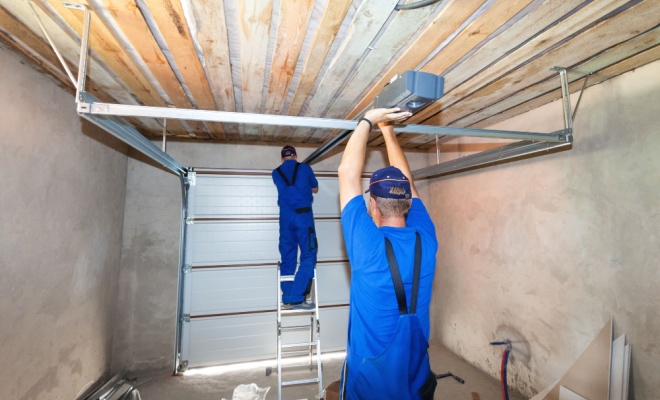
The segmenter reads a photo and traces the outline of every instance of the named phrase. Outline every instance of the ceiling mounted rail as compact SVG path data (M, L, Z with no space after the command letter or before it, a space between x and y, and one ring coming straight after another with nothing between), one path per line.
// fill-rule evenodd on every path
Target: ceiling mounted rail
M143 153L169 170L182 177L187 176L188 170L132 127L118 117L131 117L190 120L244 124L268 125L342 130L343 132L330 139L302 162L311 163L344 141L357 126L358 120L349 120L275 115L175 108L141 106L103 103L85 91L85 85L89 54L90 12L86 7L76 4L66 4L67 7L78 9L85 13L84 28L82 33L80 58L76 91L77 110L79 114ZM522 141L520 145L505 146L498 152L486 152L463 158L460 163L454 161L453 166L440 164L413 172L414 176L422 176L434 171L444 174L451 170L463 169L492 162L492 157L507 159L554 148L568 147L572 143L573 123L575 113L571 108L568 88L567 69L559 67L553 67L560 74L564 111L565 129L551 133L527 132L463 128L423 125L394 125L394 133L412 133L448 136L467 136L491 138L517 139ZM54 51L59 54L53 42L50 43Z

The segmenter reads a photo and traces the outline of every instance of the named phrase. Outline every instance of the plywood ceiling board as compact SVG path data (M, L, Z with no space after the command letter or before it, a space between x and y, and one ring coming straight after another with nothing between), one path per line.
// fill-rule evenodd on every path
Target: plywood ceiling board
M543 82L520 91L509 97L463 119L456 121L457 126L488 126L493 124L491 117L501 120L500 114L505 112L508 118L515 115L515 109L521 105L545 95L546 93L553 92L553 96L548 102L561 98L559 77L557 73ZM574 70L586 73L591 72L597 72L616 64L634 55L641 53L660 44L660 26L610 48L583 62L573 66ZM568 77L569 81L580 80L580 74L569 72ZM588 81L589 87L594 83L591 76ZM534 102L539 106L544 105Z
M191 4L197 31L196 37L201 49L204 59L204 66L211 92L218 110L234 112L236 109L230 59L225 9L223 0L192 0ZM238 131L229 124L223 124L225 133L230 140L239 140Z
M204 69L201 64L189 30L180 0L145 0L157 25L167 44L169 50L179 71L187 86L197 108L205 110L216 110L216 105L209 86ZM222 124L214 122L207 122L212 138L222 139L226 138Z
M593 2L583 7L558 24L552 26L535 36L502 59L483 70L471 69L467 63L462 64L459 68L466 75L473 72L474 76L466 81L461 81L450 73L447 77L446 95L439 102L429 107L430 111L425 110L421 112L419 121L425 120L441 107L443 111L475 92L518 68L522 67L531 60L548 51L557 44L567 40L588 26L594 21L608 14L627 2L627 0L618 0L610 2ZM433 119L434 123L445 125L450 122L444 117L448 114L442 112ZM502 34L505 39L514 37L513 34L524 34L513 27ZM553 19L548 23L554 23L557 19ZM557 18L555 13L551 18Z
M593 55L628 39L657 25L655 14L660 6L652 1L640 3L618 14L607 21L603 21L576 36L550 51L545 53L522 67L512 71L496 81L473 93L462 101L456 106L445 109L437 116L432 117L425 122L435 125L448 125L466 116L504 99L517 91L536 84L557 73L549 69L553 65L571 66L584 61Z
M473 14L484 4L486 0L451 0L442 2L443 9L389 69L382 76L377 82L373 83L371 89L365 94L361 100L345 118L353 118L370 105L383 88L396 74L415 69L424 59L448 38Z
M123 47L95 13L91 12L92 19L90 30L90 47L103 61L126 85L136 98L146 105L166 107L167 105L148 80L140 71ZM82 34L84 13L81 11L68 9L58 0L48 0L48 2L68 25L79 34ZM182 134L186 133L185 128L177 121L172 121L169 125L172 131Z
M280 115L292 80L310 20L311 13L314 7L314 0L289 0L280 2L279 19L277 26L274 49L270 66L268 84L264 109L265 114ZM266 126L261 129L260 141L273 141L277 126Z
M179 108L190 109L192 106L187 96L155 39L134 0L102 0L103 4L113 17L115 21L137 51L144 62L170 99L173 105ZM188 124L198 136L205 136L206 129L200 121L188 121Z

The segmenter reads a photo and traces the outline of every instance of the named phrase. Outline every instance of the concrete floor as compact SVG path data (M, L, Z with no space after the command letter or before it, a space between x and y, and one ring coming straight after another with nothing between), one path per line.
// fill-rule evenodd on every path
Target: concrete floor
M236 368L212 374L173 376L168 372L152 372L139 375L135 384L138 387L143 400L179 400L183 399L198 400L231 400L234 390L238 385L254 383L260 388L270 388L266 396L267 400L277 400L277 385L276 364L272 363L275 373L266 377L266 366L243 368ZM434 399L453 400L501 400L500 382L467 363L442 346L431 345L429 352L433 371L439 374L449 372L462 378L466 383L461 384L450 377L439 379ZM318 399L318 386L312 384L282 388L282 399ZM323 386L327 387L332 382L339 379L342 361L338 356L323 363ZM283 380L291 380L315 377L315 371L311 374L308 369L283 372ZM523 397L514 393L510 393L510 400L523 400Z

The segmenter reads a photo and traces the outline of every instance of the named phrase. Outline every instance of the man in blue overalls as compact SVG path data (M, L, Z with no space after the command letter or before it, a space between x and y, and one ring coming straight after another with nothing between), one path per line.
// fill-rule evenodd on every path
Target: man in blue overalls
M429 308L438 246L434 225L415 188L409 166L391 126L386 121L401 121L412 114L394 109L370 109L359 122L346 147L338 170L342 229L351 268L350 305L347 352L340 382L340 398L352 400L386 399L399 400L417 399L432 400L436 385L436 376L431 372L427 350L430 330ZM374 172L370 181L369 214L363 197L361 180L367 141L373 124L378 124L384 137L390 166Z
M318 192L318 183L312 170L308 164L297 162L297 156L295 148L291 146L284 146L281 151L281 166L272 171L272 177L278 191L278 203L280 211L279 224L279 249L281 257L281 275L295 275L294 281L281 282L282 296L282 303L291 307L307 309L313 308L313 304L305 303L305 298L309 294L317 258L318 247L312 210L313 194ZM300 264L296 273L298 250L300 248Z

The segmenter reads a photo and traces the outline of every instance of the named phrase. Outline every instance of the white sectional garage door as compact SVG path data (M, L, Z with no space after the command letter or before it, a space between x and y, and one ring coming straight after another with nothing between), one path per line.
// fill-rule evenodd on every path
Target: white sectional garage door
M181 332L181 360L190 367L196 367L275 358L277 338L276 327L277 288L278 236L278 219L277 192L269 171L236 171L196 169L194 183L189 192L185 270L183 277L183 320ZM321 347L323 352L345 350L347 330L350 274L341 231L337 174L316 172L320 190L314 197L314 214L319 247L316 271L319 296L321 331Z

